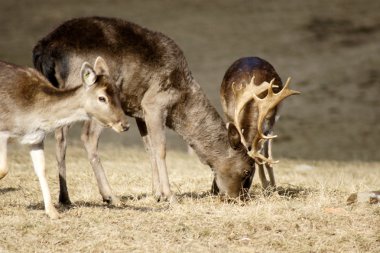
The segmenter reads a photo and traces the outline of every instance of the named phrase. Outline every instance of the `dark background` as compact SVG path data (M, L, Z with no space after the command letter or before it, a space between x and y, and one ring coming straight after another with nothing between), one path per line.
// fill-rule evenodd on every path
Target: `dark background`
M0 59L22 65L31 65L32 49L36 42L62 22L73 17L97 15L119 17L132 21L148 28L162 32L174 39L184 52L194 76L201 85L213 104L221 112L219 97L219 88L225 71L233 61L244 56L259 56L272 63L282 78L292 77L292 87L302 92L301 96L288 98L280 110L281 118L274 131L280 136L275 140L274 157L281 157L302 159L357 160L380 160L378 148L380 141L380 13L380 1L367 0L363 1L350 0L332 1L247 1L243 0L235 1L124 1L120 0L110 1L83 1L0 0ZM121 136L106 129L101 142L112 142L116 145L142 145L134 123L132 129ZM168 131L169 149L179 148L186 151L184 143L175 133ZM78 143L79 126L72 130L72 142Z

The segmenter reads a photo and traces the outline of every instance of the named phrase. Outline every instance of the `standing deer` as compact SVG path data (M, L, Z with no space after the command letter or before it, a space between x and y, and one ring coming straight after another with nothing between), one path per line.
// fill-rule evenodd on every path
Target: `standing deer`
M96 59L93 69L87 61L81 65L79 78L82 84L66 90L60 90L52 86L44 76L32 68L21 67L6 63L0 61L0 180L8 174L7 159L7 142L9 138L17 137L21 139L21 143L30 145L30 153L36 174L39 180L44 200L45 210L50 218L58 218L58 213L52 203L49 189L45 174L45 168L44 147L43 143L46 133L54 130L55 128L92 118L104 125L111 126L115 131L120 132L128 129L126 117L121 107L119 97L119 91L108 75L108 67L101 57Z
M249 156L256 160L256 166L258 166L260 180L264 189L270 187L275 188L275 181L272 164L275 163L272 158L272 139L276 137L272 133L278 109L278 104L287 97L295 94L299 94L299 91L288 90L289 78L284 87L281 79L271 64L261 58L255 57L247 57L236 60L228 69L223 79L220 92L223 110L227 119L229 131L234 138L230 138L231 146L236 147L242 144L246 150ZM269 176L269 183L265 175L264 168L266 168Z
M153 181L152 186L156 200L168 200L175 203L176 199L170 188L166 164L166 148L165 127L169 127L178 133L194 150L202 162L210 166L215 174L215 182L221 193L231 197L237 197L244 192L245 183L254 173L254 160L243 150L231 148L228 140L229 136L223 120L209 101L198 83L193 79L182 51L170 38L158 32L154 32L130 22L118 19L99 17L89 17L70 20L64 23L38 42L33 51L34 65L58 88L71 88L77 75L78 64L84 60L90 61L98 54L105 58L109 64L111 76L121 87L121 102L124 112L135 119L146 149L150 157ZM85 123L82 137L104 201L113 204L118 202L107 181L97 153L97 144L102 128L95 121ZM66 183L65 151L66 145L67 129L63 128L56 133L57 145L57 155L60 177L60 203L70 204Z

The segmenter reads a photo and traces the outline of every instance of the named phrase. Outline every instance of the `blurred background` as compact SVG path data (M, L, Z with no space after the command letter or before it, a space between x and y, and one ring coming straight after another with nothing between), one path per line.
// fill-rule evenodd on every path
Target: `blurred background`
M302 96L296 96L285 99L280 112L281 118L274 131L280 136L274 142L274 158L316 159L327 160L380 160L380 1L367 0L273 1L224 0L214 1L190 0L168 1L112 0L106 1L48 0L0 0L0 59L22 65L32 66L32 49L36 42L65 20L76 17L97 15L123 18L153 30L157 30L171 37L183 50L194 76L201 85L215 107L222 113L219 98L219 88L225 71L236 59L246 56L258 56L270 61L284 81L288 76L292 77L291 87L302 92ZM113 143L119 147L143 147L136 127L133 123L131 130L121 135L106 130L101 138L101 142ZM186 150L186 146L180 137L168 129L169 150L176 149ZM70 143L79 144L79 135L80 129L79 125L72 129Z

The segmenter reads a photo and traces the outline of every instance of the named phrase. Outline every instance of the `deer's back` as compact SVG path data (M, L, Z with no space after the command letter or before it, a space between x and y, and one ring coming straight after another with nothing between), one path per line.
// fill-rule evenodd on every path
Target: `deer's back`
M259 85L265 81L269 82L273 79L275 79L274 84L280 88L273 88L274 92L278 92L282 87L282 83L281 79L277 73L272 65L266 61L258 57L245 57L237 60L229 67L224 76L221 87L220 93L222 104L223 109L228 121L233 121L234 112L235 106L235 101L233 92L232 85L245 85L249 83L254 75L254 84ZM245 108L245 114L252 115L253 107L253 102L247 104L247 108Z
M85 60L91 62L99 55L103 57L109 65L111 76L118 82L122 84L121 100L124 111L132 116L141 111L141 100L146 90L155 82L159 82L163 89L175 88L180 91L186 89L192 78L185 59L181 50L170 38L158 32L154 32L130 22L120 19L100 17L88 17L70 20L62 24L41 40L36 45L33 52L34 64L49 80L56 87L70 88L70 85L75 85L81 83L78 79L79 64Z
M0 62L0 132L5 132L12 136L18 136L24 134L34 123L33 115L38 107L44 108L44 98L43 93L50 90L51 86L43 76L35 70L30 68L17 66L9 63ZM40 130L38 133L34 132L32 139L36 139L40 140L45 135Z
M50 85L48 81L39 73L35 70L31 68L18 66L8 63L0 62L0 102L1 106L0 111L6 110L6 109L15 111L20 110L27 111L33 108L35 104L40 102L41 96L40 96L43 92L49 90Z

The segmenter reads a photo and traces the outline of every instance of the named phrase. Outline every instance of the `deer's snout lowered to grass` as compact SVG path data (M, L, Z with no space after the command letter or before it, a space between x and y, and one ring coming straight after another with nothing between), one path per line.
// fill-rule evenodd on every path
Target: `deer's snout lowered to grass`
M87 62L82 63L80 70L80 79L83 84L71 89L61 90L52 86L42 74L32 68L22 67L0 61L0 179L6 176L8 172L7 161L7 143L9 138L20 138L20 143L30 145L30 154L33 162L34 168L39 180L43 196L46 213L52 218L57 218L58 214L52 203L49 189L45 174L45 160L43 150L43 143L46 133L77 121L83 121L92 118L104 125L110 127L119 132L127 130L129 126L120 104L118 88L109 76L108 67L102 58L98 56L93 67Z
M275 182L272 165L275 162L272 158L272 139L278 136L272 135L275 122L278 115L278 106L281 101L292 95L301 93L288 88L290 77L284 86L281 79L271 64L264 60L258 57L246 57L237 60L232 64L226 72L221 87L220 94L223 110L227 119L229 141L231 146L235 149L245 149L248 155L254 159L259 169L259 177L265 190L269 185L274 188ZM269 175L270 181L266 179L264 168L266 168Z

